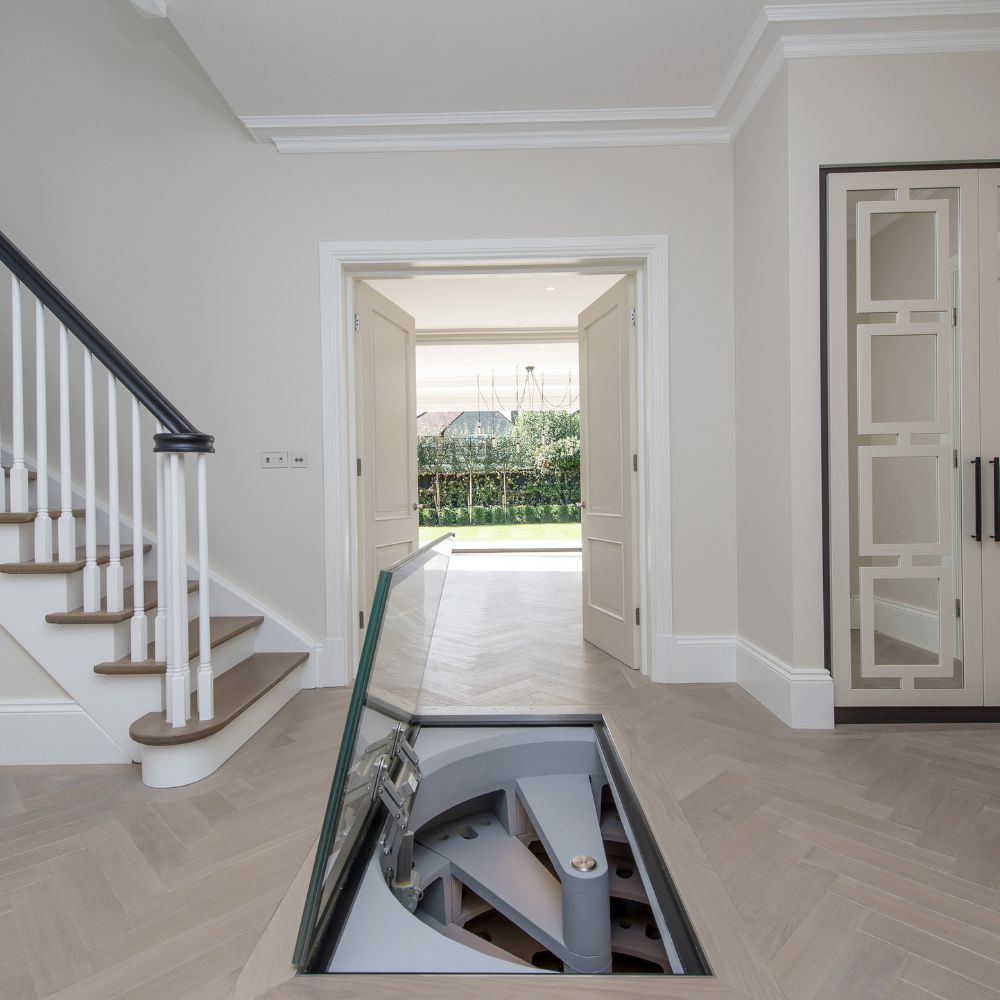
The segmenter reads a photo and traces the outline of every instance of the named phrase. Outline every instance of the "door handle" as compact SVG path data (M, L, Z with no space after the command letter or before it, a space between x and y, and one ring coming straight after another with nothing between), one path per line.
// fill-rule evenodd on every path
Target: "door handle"
M993 518L994 522L993 533L990 537L994 540L1000 542L1000 457L995 457L988 462L993 466Z
M982 462L981 457L977 457L970 462L974 467L975 514L975 533L971 536L974 540L982 542Z
M581 499L580 504L581 509L586 509L587 505L586 501Z
M412 505L413 512L414 511L418 511L420 505L416 502L415 501Z

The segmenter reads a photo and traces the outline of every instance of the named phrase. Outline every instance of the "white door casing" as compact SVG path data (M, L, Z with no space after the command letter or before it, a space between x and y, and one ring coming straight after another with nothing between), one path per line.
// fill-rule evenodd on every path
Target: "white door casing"
M634 479L635 431L633 372L634 368L636 289L634 276L624 277L579 315L581 447L581 511L583 558L583 637L629 666L636 666L638 636L635 543L634 539L636 491Z
M357 404L358 408L357 444L360 461L358 534L361 607L367 620L379 571L400 560L418 548L416 417L415 319L361 280L355 283Z
M837 706L982 705L983 701L981 543L971 537L975 529L974 458L980 454L978 268L964 266L953 284L951 259L976 262L977 251L978 182L975 170L882 172L830 175L828 182L829 377L831 641ZM856 265L855 310L850 310L849 264ZM913 233L923 232L927 254L913 251ZM911 237L892 242L891 226ZM879 268L873 268L873 250L879 246ZM856 476L855 497L850 496L852 476Z

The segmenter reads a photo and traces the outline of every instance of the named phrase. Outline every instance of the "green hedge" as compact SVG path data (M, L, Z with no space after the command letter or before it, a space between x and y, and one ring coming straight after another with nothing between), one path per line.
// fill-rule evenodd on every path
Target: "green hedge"
M578 504L509 505L505 511L501 506L473 506L471 510L467 506L442 508L439 517L433 505L420 507L419 523L424 526L446 526L475 525L571 523L580 521L580 509Z

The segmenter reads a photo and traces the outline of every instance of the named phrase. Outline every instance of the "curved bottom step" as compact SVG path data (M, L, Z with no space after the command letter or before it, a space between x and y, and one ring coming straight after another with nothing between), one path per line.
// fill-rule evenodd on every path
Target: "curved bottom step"
M164 713L151 713L137 720L130 728L130 736L142 746L142 782L150 787L175 787L201 780L215 771L290 700L301 688L301 675L309 653L257 653L215 680L215 718L204 722L198 720L194 702L192 717L186 726L174 728L167 723Z

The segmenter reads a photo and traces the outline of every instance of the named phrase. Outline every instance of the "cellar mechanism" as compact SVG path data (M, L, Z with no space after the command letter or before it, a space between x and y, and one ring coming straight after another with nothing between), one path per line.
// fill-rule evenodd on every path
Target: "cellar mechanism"
M381 575L334 780L296 950L298 969L312 973L443 973L708 975L708 966L607 731L599 718L523 720L418 715L419 690L450 552L448 535Z

